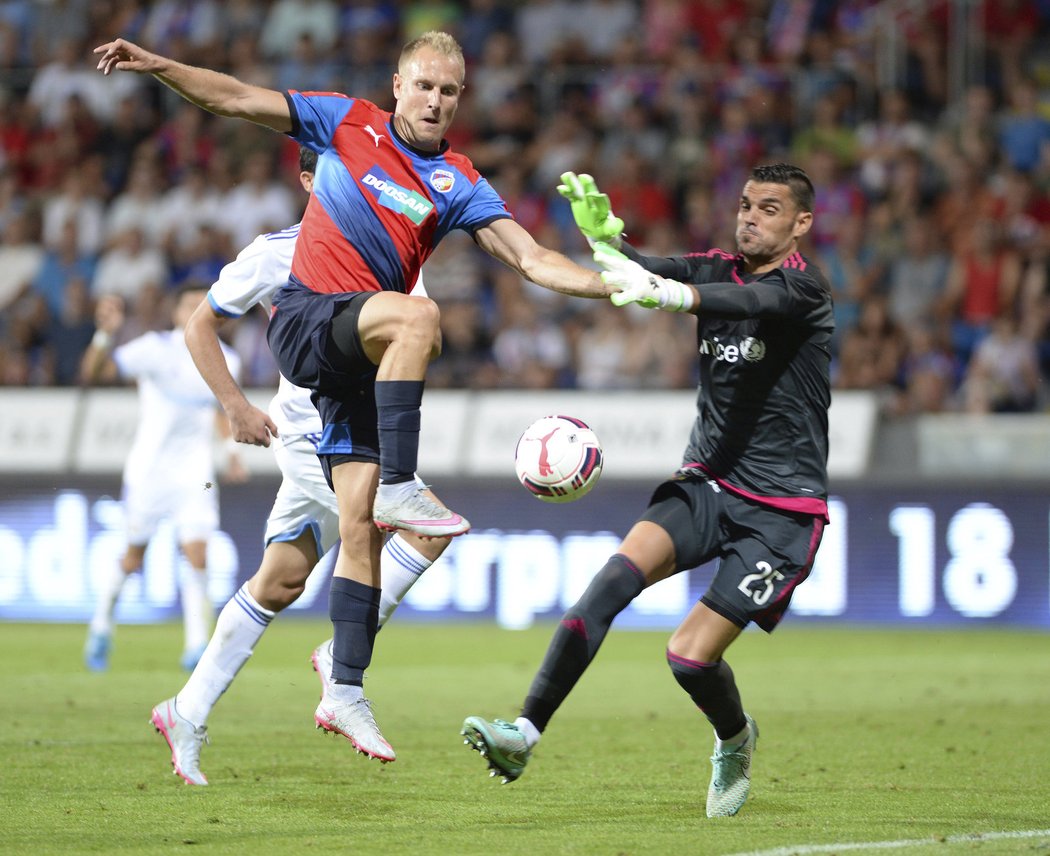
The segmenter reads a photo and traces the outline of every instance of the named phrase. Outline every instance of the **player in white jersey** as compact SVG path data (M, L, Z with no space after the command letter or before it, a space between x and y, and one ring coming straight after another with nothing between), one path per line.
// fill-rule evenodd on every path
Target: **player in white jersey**
M283 478L266 526L264 555L259 568L220 612L213 638L182 691L153 708L151 722L170 744L174 771L189 784L208 784L199 766L199 755L206 738L206 720L222 693L227 689L276 614L299 598L316 563L316 573L332 575L338 541L338 506L315 451L323 425L307 390L295 386L282 377L268 414L251 405L220 357L218 331L225 319L241 317L258 304L268 308L270 296L287 282L299 225L258 237L221 271L221 275L187 326L187 342L200 370L225 409L237 441L272 447ZM378 626L382 626L417 579L447 547L450 538L424 538L401 531L388 540L381 555L382 591ZM318 727L347 736L357 750L386 762L394 759L394 753L377 729L366 698L352 708L352 718L332 721L321 704L315 717ZM325 688L331 680L330 639L316 647L311 658ZM304 147L300 157L300 181L309 193L317 155ZM423 293L420 279L412 293Z
M184 328L193 311L205 301L206 289L199 287L180 290L174 310L175 330L145 333L110 352L111 341L125 320L121 298L102 298L96 312L97 332L82 360L82 378L87 384L119 377L137 381L139 400L138 428L123 470L123 499L126 517L127 547L117 567L100 585L84 651L86 665L97 672L108 668L113 632L115 606L127 577L142 568L146 548L163 520L174 523L178 544L190 567L181 584L185 637L182 665L193 670L206 645L213 611L207 596L206 547L209 536L217 529L219 516L213 446L217 425L221 434L229 434L228 424L217 408L215 397L198 373L185 343ZM223 346L219 354L231 376L240 373L240 361L235 352ZM245 473L234 456L226 472L231 478L241 478Z

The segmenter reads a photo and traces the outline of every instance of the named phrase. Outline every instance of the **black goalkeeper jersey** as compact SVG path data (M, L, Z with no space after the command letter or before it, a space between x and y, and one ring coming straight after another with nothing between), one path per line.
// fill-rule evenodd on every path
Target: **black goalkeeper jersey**
M790 255L778 269L759 275L745 275L741 257L717 250L671 258L642 256L626 245L623 251L653 273L697 286L701 299L696 317L699 366L698 413L683 460L683 471L698 470L731 491L769 506L827 517L828 410L830 403L830 343L834 327L830 287L822 272L800 252Z

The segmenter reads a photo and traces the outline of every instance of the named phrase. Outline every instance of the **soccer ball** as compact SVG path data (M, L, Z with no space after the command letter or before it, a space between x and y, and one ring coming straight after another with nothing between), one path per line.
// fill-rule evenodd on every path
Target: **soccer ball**
M601 445L595 433L582 421L574 417L551 415L536 420L521 435L515 450L515 467L518 478L527 490L543 502L566 503L580 498L593 488L602 473L603 457Z

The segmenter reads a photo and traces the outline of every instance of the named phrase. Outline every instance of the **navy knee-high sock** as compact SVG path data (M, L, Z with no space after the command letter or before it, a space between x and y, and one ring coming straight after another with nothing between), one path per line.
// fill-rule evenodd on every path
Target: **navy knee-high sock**
M732 670L724 660L713 663L704 663L687 659L667 651L667 661L677 681L709 721L720 739L727 739L739 733L747 724L739 693Z
M419 437L421 421L420 410L424 386L424 381L376 381L375 389L380 449L380 481L385 484L403 483L414 479L417 466Z
M381 590L346 578L333 577L330 590L330 615L333 626L333 669L332 678L334 683L363 686L363 673L370 663L377 628Z
M613 620L644 588L644 577L623 555L613 555L594 578L579 601L566 612L554 634L547 652L530 688L521 715L529 719L541 733L595 656Z

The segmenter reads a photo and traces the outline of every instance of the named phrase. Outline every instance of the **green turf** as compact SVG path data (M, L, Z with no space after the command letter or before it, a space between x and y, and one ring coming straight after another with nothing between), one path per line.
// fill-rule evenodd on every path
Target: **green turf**
M505 786L487 777L483 760L464 746L457 732L466 714L512 717L546 646L551 627L511 633L488 626L392 625L382 633L367 684L380 723L400 758L386 767L353 754L345 740L315 732L311 718L319 687L308 663L309 651L329 630L325 623L286 618L276 622L212 718L202 764L212 786L191 788L171 774L166 745L147 723L149 707L181 688L178 626L120 627L111 672L89 675L80 664L83 627L0 623L0 853L191 853L652 854L722 854L837 843L925 839L930 845L905 848L907 853L1050 853L1050 836L955 843L953 835L1050 829L1050 647L1044 633L988 630L895 632L785 625L772 637L749 631L734 646L731 657L746 704L761 726L750 799L738 817L708 820L702 808L709 774L710 730L677 686L663 660L666 634L612 631L598 659L554 721L522 779Z

